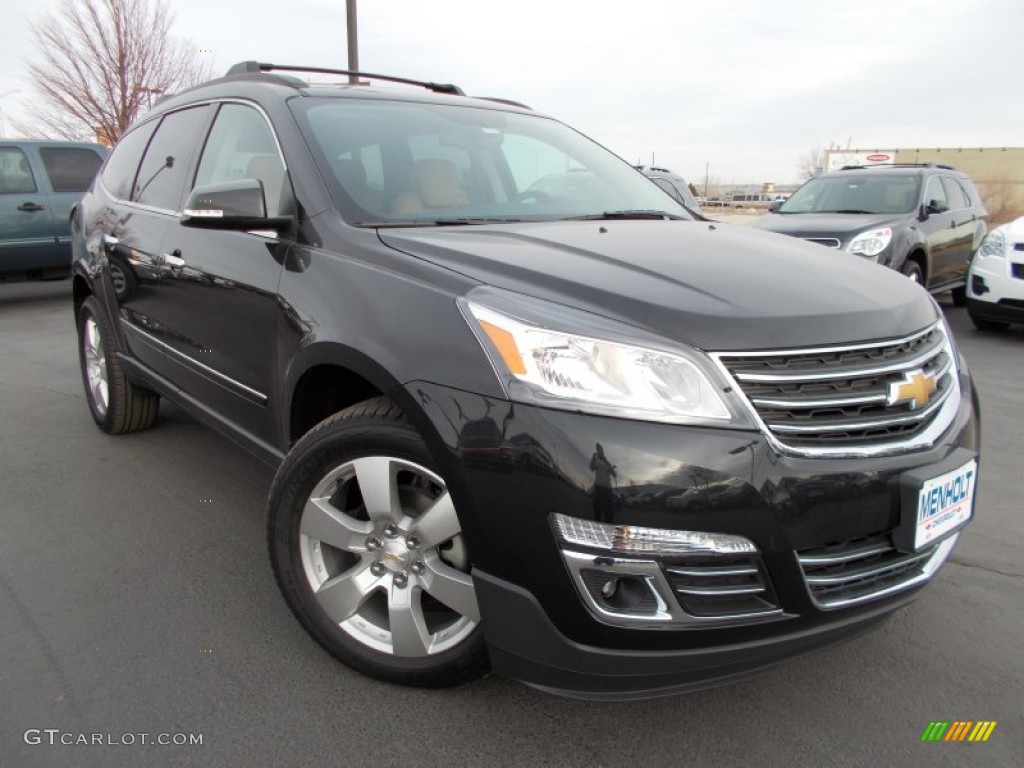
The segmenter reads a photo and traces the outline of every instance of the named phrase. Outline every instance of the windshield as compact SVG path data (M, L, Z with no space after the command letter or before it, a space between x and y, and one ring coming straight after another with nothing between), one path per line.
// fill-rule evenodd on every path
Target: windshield
M802 186L778 209L778 213L791 214L814 213L870 213L889 214L908 213L916 209L919 198L920 176L891 174L853 175L843 171L842 175L813 178Z
M305 98L289 102L327 178L336 206L349 223L364 226L406 226L420 224L471 224L504 221L539 221L581 218L691 218L684 209L624 161L563 124L546 117L467 106L346 98Z

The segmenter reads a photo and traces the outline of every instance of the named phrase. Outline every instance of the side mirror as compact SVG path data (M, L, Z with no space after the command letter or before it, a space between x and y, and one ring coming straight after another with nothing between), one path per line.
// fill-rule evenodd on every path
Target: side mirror
M768 207L769 212L773 213L777 212L782 205L785 201L783 200L773 200Z
M235 181L197 187L190 194L184 207L181 224L185 226L208 229L248 230L253 229L282 229L291 223L291 217L268 217L262 182L256 179L240 179Z
M949 210L948 205L937 200L933 199L928 201L926 209L929 214L938 214L943 213Z

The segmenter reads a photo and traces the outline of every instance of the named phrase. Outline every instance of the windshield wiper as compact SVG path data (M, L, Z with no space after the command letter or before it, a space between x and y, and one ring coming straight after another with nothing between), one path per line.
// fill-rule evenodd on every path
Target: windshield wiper
M524 221L518 218L449 218L444 219L402 220L363 221L357 222L355 226L379 228L391 228L437 226L459 226L504 223L516 223Z
M874 214L875 212L871 211L856 209L839 209L841 210L825 211L817 211L820 213L853 214Z
M663 211L651 210L623 210L619 211L609 211L598 214L585 215L566 217L566 220L686 220L684 217Z

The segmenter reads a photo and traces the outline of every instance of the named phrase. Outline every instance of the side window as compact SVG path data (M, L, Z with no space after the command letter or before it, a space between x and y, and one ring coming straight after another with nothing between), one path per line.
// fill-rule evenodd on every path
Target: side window
M268 215L273 216L279 214L283 188L287 182L285 168L268 124L256 109L242 104L226 104L221 106L207 140L196 176L195 187L244 179L257 179L262 183Z
M937 204L938 210L949 210L950 204L939 176L933 176L928 179L925 191L925 205Z
M964 191L957 181L950 177L943 177L942 181L950 206L951 210L962 210L970 207L969 201Z
M37 190L35 181L27 159L21 149L14 147L1 147L0 152L0 194L7 193L31 193Z
M84 192L90 185L102 161L101 157L93 150L77 148L40 148L40 154L54 192Z
M168 114L162 120L145 154L136 179L132 199L139 203L173 211L178 209L192 153L201 140L200 134L208 114L208 108L204 106L190 108Z
M679 202L683 202L678 192L672 183L665 179L658 177L649 177L653 183L655 183L658 187L662 189Z
M100 176L103 183L112 195L117 199L130 200L132 188L142 155L159 120L152 120L123 135L119 140L101 171Z

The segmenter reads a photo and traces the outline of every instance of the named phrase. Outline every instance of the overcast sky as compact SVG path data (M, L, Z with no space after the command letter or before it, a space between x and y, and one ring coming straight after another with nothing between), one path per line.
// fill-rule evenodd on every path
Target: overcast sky
M615 3L598 0L359 0L360 66L367 71L456 83L469 94L511 97L569 123L630 161L667 166L700 185L708 165L713 183L795 182L798 159L814 145L862 148L1024 146L1024 100L1022 96L1024 4L1021 0L806 0L742 1L635 0ZM245 59L345 68L345 0L172 0L175 33L214 59L215 73ZM32 95L22 62L33 54L26 23L58 7L58 0L0 1L4 45L0 46L0 119L16 118Z

